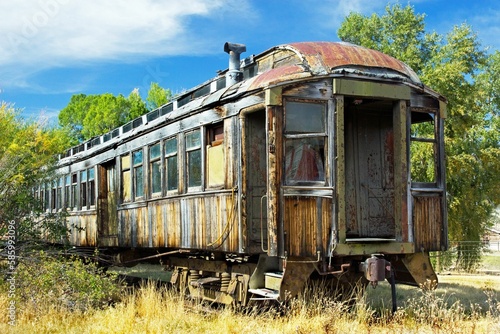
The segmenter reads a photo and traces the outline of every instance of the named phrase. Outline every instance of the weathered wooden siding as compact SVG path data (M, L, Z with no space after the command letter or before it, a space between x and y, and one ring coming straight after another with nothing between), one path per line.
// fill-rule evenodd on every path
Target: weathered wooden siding
M327 245L332 216L332 200L329 198L298 196L290 196L285 197L284 206L285 215L284 228L286 233L285 246L289 256L313 257L317 256L318 251L324 252Z
M119 247L137 247L141 248L154 247L184 248L191 249L215 249L223 251L238 252L238 242L237 195L230 193L217 193L204 196L167 199L150 202L146 205L133 207L119 210L119 224L120 232Z
M70 231L70 238L69 240L72 245L88 247L93 247L97 245L97 217L95 211L93 211L78 216L70 214L67 220L67 226Z
M427 196L413 196L413 223L415 235L415 245L416 251L434 251L441 250L441 247L443 235L442 199L441 195L431 195Z

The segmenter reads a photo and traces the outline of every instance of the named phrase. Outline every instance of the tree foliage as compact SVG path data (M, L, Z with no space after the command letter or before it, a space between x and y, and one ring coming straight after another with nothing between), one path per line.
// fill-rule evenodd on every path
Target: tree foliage
M56 217L37 217L41 210L40 203L33 198L33 188L51 176L51 167L55 162L56 154L62 152L67 146L69 140L66 132L60 129L49 129L38 123L27 121L19 117L19 113L11 105L1 102L0 107L0 162L0 235L4 236L10 224L15 224L18 241L29 239L39 232L53 236L64 232Z
M152 82L150 86L146 100L147 104L149 110L153 110L169 102L172 98L172 94L171 90L160 87L158 83Z
M135 89L126 97L120 94L116 96L110 93L92 95L78 94L72 96L67 106L59 112L59 124L68 131L71 135L73 145L103 134L132 120L170 101L172 94L170 90L160 87L158 83L151 83L147 96L146 101L142 99L137 88Z
M68 105L59 112L59 124L70 131L74 144L108 132L117 127L147 112L145 105L139 95L138 91L134 89L127 99L122 95L115 96L109 93L94 95L77 94L72 96Z
M447 35L425 32L425 16L414 12L413 6L387 5L385 14L380 16L375 14L368 17L353 12L346 17L338 32L339 37L343 40L381 51L405 62L413 68L424 83L448 98L448 117L445 123L445 141L447 157L447 173L449 236L452 241L480 241L486 227L489 217L500 202L500 133L499 119L500 85L500 55L498 51L492 54L487 54L479 42L476 34L468 24L455 25ZM459 246L459 258L463 267L470 269L475 263L481 250L479 246L473 250L461 251ZM428 169L422 168L422 172Z

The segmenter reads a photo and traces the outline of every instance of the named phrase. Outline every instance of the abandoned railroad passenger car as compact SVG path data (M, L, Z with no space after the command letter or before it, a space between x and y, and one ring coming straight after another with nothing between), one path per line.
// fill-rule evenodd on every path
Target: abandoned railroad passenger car
M388 277L399 283L418 284L437 279L429 260L429 252L445 249L447 245L447 229L443 135L443 122L446 115L446 99L423 84L407 65L385 54L351 44L326 42L304 42L278 46L240 61L240 54L246 51L245 45L226 43L223 49L230 55L229 68L210 80L178 96L171 102L110 132L70 149L59 162L59 180L42 190L49 210L68 210L68 224L72 230L70 241L74 246L97 247L128 263L157 256L171 273L171 283L205 299L244 304L250 299L278 299L299 293L307 280L319 278L352 282L360 279L373 284ZM413 152L426 152L427 160L412 159ZM419 167L428 170L425 178L417 178Z

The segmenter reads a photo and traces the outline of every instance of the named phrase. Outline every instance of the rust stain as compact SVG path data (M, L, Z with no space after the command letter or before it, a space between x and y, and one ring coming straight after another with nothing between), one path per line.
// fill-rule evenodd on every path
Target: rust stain
M318 75L331 73L335 69L345 66L359 66L369 68L389 69L401 73L416 82L420 82L418 77L412 69L404 63L392 57L378 51L355 45L345 43L323 42L304 42L283 45L273 50L275 57L267 57L262 60L267 62L262 64L263 72L254 81L250 86L249 90L263 87L285 81L310 77L314 75ZM290 58L290 51L295 52L296 56ZM274 59L274 63L268 64L270 59ZM282 62L284 58L289 60Z
M328 72L332 69L343 66L350 65L369 67L386 68L394 70L406 75L411 78L418 76L406 65L402 62L392 57L378 51L355 45L342 43L320 42L305 42L303 43L293 43L289 45L295 49L304 56L308 63L312 66L316 65L316 67L322 64L327 67Z
M283 81L286 81L311 76L302 66L296 65L287 65L289 66L278 67L265 72L259 75L255 80L249 87L250 90L262 87Z

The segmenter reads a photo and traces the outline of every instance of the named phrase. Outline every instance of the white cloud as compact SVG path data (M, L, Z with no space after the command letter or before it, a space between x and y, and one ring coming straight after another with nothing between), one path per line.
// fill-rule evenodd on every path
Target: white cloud
M192 50L202 50L197 44L209 42L207 36L195 36L189 29L191 21L198 18L209 19L214 18L220 20L220 15L228 10L238 11L240 7L233 4L235 0L109 0L105 1L97 0L78 1L74 0L18 0L0 2L0 10L2 17L0 24L0 79L4 84L23 86L26 75L44 69L71 63L114 59L126 60L137 56L168 55L180 54ZM197 33L203 35L203 31Z

